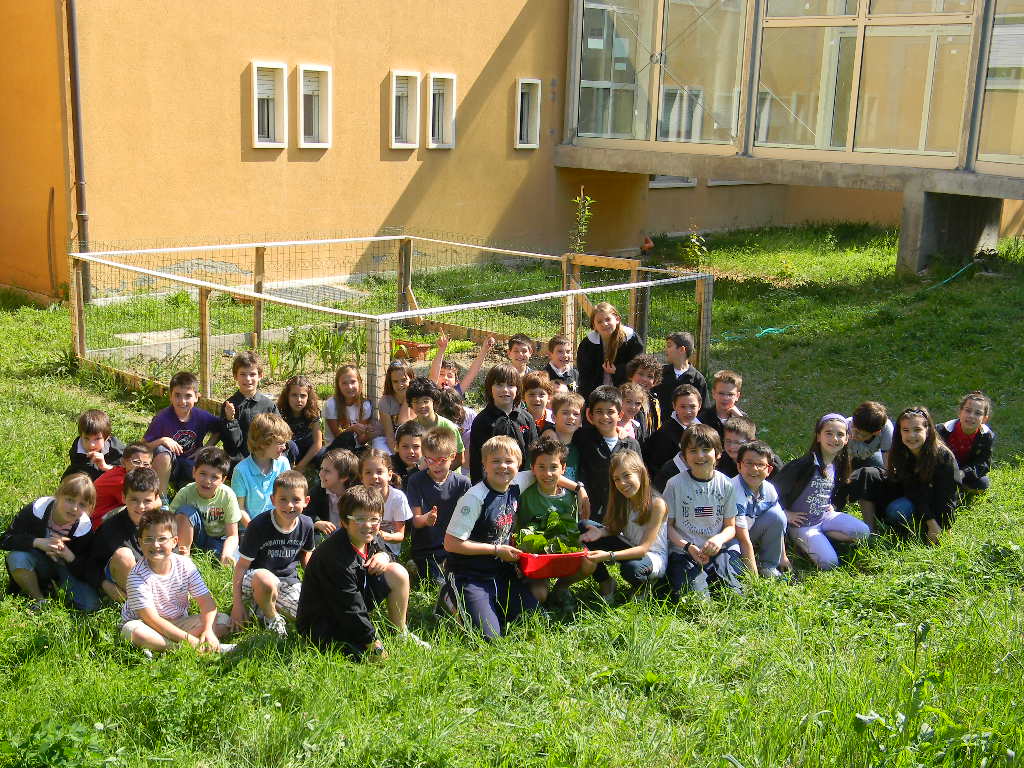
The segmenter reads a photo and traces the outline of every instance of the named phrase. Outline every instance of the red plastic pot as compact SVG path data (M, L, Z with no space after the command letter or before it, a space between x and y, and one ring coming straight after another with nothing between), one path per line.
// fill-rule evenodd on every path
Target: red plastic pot
M588 555L586 551L556 554L540 554L520 553L519 558L519 566L524 576L528 578L559 578L574 575L579 571L582 561Z

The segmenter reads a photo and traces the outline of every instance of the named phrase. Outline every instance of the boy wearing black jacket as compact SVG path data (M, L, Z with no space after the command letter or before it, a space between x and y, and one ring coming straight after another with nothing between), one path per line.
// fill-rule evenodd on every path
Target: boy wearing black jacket
M111 434L111 423L108 415L102 410L90 409L81 414L77 423L79 436L73 443L69 452L69 465L62 474L62 479L76 473L84 473L93 481L97 480L101 475L120 464L126 447L124 442Z
M22 507L0 539L0 549L8 551L6 566L10 578L9 589L26 594L34 611L45 606L44 590L54 587L64 587L76 608L87 613L99 609L100 601L95 589L86 581L85 576L93 535L89 514L95 503L95 490L90 479L85 474L77 473L63 478L54 497L43 497Z
M617 438L617 427L621 412L621 396L617 388L608 385L595 388L588 398L586 418L588 422L573 434L572 445L578 450L579 462L576 478L585 489L590 501L589 515L581 509L581 518L590 519L600 522L603 518L609 495L609 470L612 454L624 450L633 450L639 454L641 450L638 442L631 438Z
M475 418L472 425L469 449L470 478L473 484L481 482L483 478L483 463L480 449L489 438L496 436L507 436L516 441L524 458L528 453L528 447L539 437L533 417L526 410L519 407L522 399L521 376L511 364L502 363L491 368L485 380L484 391L488 404ZM528 469L522 462L519 469Z
M657 475L667 462L671 461L678 452L683 435L693 425L699 423L697 415L701 407L700 394L694 386L687 384L676 387L672 394L672 410L670 415L646 442L643 451L644 462L652 476Z
M305 570L296 619L297 631L322 649L337 648L356 660L368 653L371 659L386 657L386 652L368 615L378 600L386 599L389 618L402 636L423 647L430 647L406 628L406 616L410 588L407 570L395 561L379 534L385 501L377 491L356 485L344 494L338 504L342 527L315 549Z

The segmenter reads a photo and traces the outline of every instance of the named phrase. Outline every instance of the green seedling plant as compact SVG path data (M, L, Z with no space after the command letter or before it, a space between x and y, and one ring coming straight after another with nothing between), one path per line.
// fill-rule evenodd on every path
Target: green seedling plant
M551 511L543 527L529 526L521 529L517 537L517 547L523 551L532 554L557 554L581 551L578 526L575 520L563 518L557 511Z

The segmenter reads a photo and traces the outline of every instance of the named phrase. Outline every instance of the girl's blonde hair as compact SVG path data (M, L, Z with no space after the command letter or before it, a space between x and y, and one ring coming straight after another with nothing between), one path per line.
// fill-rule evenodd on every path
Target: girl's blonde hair
M290 414L295 417L301 416L308 423L319 421L321 414L319 399L312 383L306 376L297 375L287 380L277 400L278 409L281 414ZM291 414L291 407L289 401L291 387L305 388L307 393L307 403L300 414Z
M614 363L618 350L625 341L625 334L620 313L610 302L600 302L593 307L590 316L590 327L594 330L594 322L597 314L600 312L613 315L617 321L617 325L608 342L603 344L604 361Z
M623 531L629 519L630 508L635 507L638 511L636 522L643 527L650 519L652 503L652 494L649 474L640 455L631 449L612 454L609 468L609 497L604 519L604 524L611 534L616 535ZM640 486L635 501L624 496L614 481L615 474L621 470L635 471L640 477Z
M71 474L63 478L56 491L55 497L64 497L84 501L91 509L95 509L96 497L96 491L93 482L87 474L78 472Z
M359 368L355 365L347 364L340 367L336 373L334 383L334 394L338 423L343 429L354 423L349 418L346 408L347 403L344 396L341 392L339 383L341 378L348 373L354 373L358 383L358 388L356 399L357 412L361 412L362 405L366 399L364 393L364 385ZM369 423L372 414L364 419L356 419L362 423Z

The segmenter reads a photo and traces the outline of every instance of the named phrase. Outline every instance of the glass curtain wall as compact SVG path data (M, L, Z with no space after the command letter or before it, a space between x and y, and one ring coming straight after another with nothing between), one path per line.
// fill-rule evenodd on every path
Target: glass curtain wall
M996 0L995 15L985 82L978 159L1000 162L1024 163L1024 0Z

